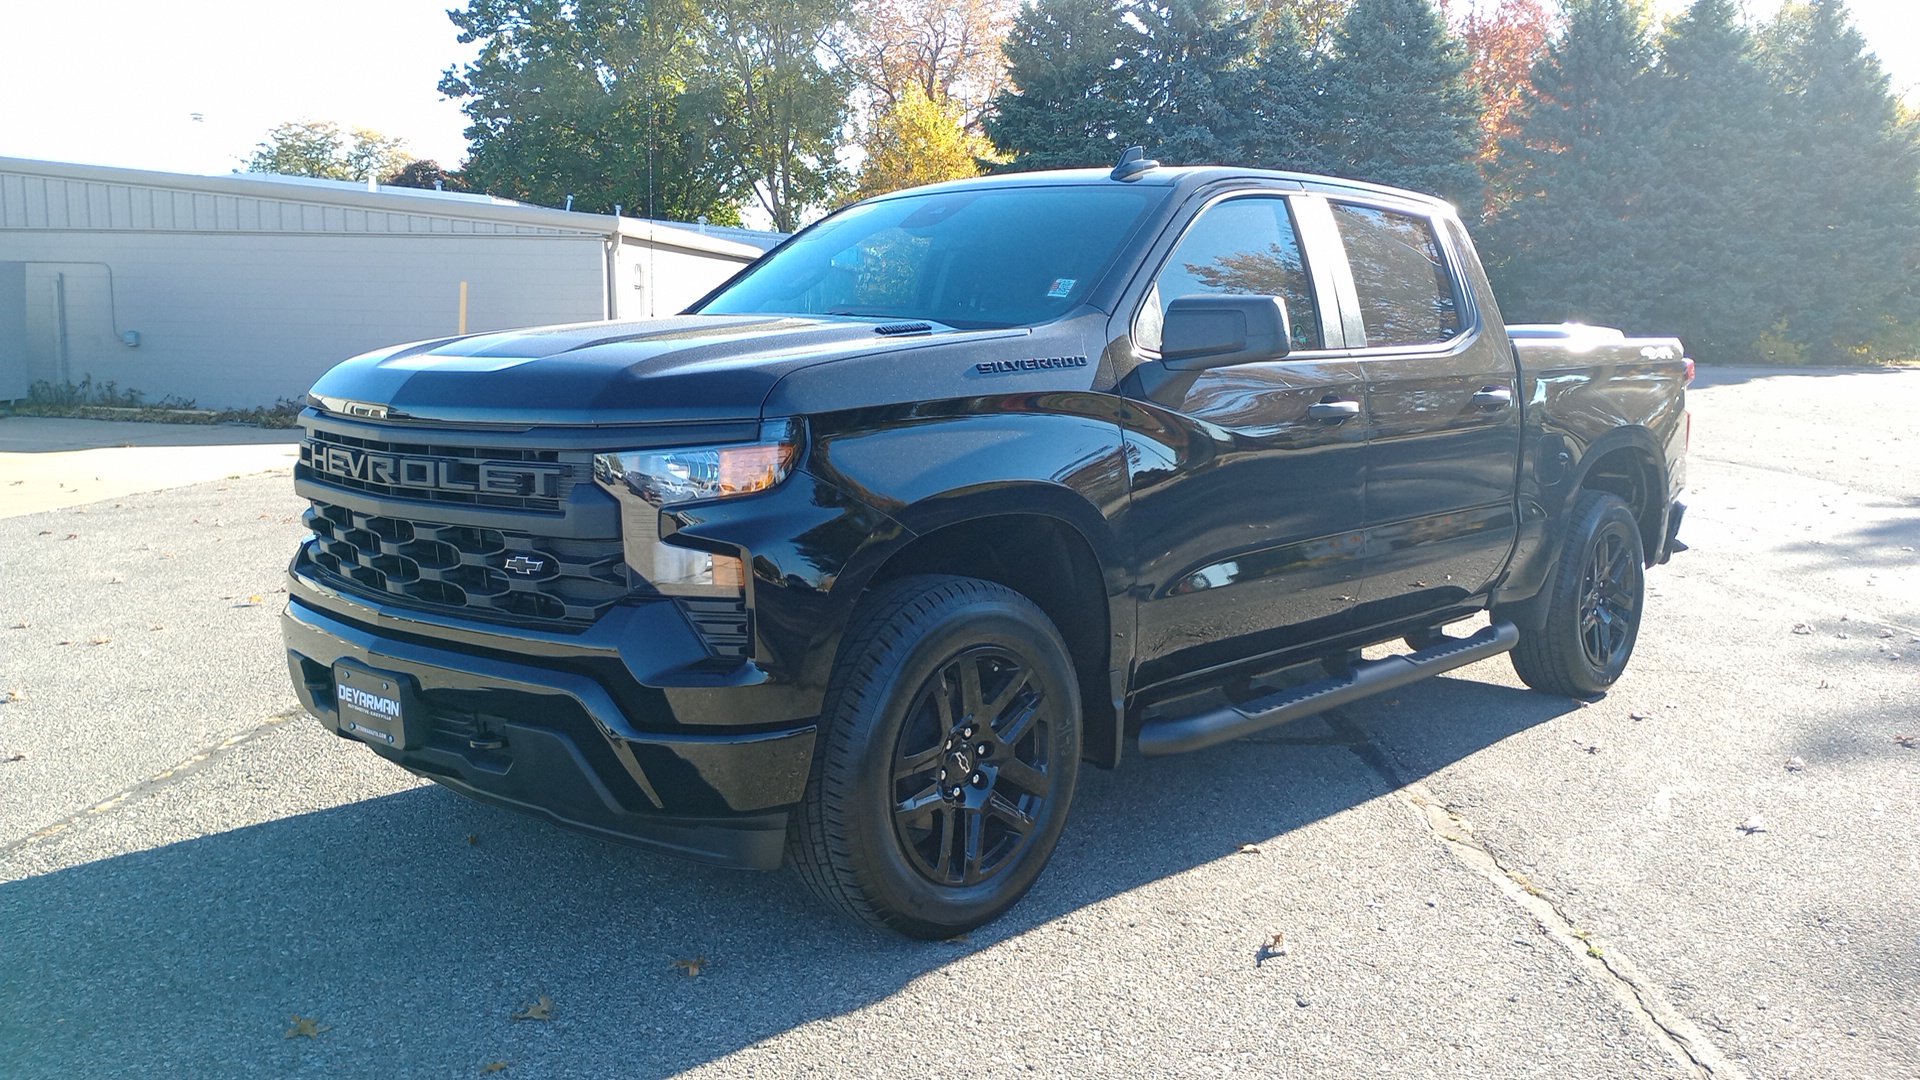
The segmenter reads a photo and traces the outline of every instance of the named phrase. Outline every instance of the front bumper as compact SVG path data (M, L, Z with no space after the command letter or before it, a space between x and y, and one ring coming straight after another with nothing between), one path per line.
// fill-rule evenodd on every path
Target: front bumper
M369 749L405 768L476 799L546 818L558 824L708 863L769 870L780 864L789 808L801 797L812 759L815 724L788 720L773 728L648 730L634 724L632 712L665 726L675 714L662 690L631 679L626 663L596 657L590 647L570 657L550 639L522 642L507 634L467 634L458 649L441 638L404 634L391 618L329 596L295 574L292 597L282 619L293 684L302 704L329 729L341 734L332 667L342 659L403 677L428 720L422 744L404 749L368 743ZM628 642L648 638L644 609L629 616ZM364 619L347 619L331 608L342 608Z

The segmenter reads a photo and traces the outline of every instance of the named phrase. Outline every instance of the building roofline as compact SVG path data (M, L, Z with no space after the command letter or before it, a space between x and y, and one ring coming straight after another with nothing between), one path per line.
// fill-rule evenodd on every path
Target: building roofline
M204 175L39 160L0 156L0 172L46 176L86 182L126 184L241 197L264 197L394 213L426 214L543 228L609 238L617 232L622 238L686 251L749 260L758 259L765 251L752 245L698 232L700 226L553 209L484 196L385 186L371 192L359 184L262 174Z

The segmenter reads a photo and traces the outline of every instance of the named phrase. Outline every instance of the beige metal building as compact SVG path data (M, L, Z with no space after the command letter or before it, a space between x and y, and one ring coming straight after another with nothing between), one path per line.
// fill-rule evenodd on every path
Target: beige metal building
M153 403L172 396L208 407L246 407L299 397L332 363L379 346L458 333L511 327L673 314L778 242L775 234L566 212L474 195L251 174L202 176L0 158L0 401L27 396L32 383L113 385Z

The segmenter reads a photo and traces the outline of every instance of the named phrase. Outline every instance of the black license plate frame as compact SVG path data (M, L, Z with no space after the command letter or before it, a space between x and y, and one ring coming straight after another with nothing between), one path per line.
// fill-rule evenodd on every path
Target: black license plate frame
M335 704L341 732L375 745L397 750L411 750L425 744L428 721L417 695L411 678L399 673L383 671L344 659L333 664Z

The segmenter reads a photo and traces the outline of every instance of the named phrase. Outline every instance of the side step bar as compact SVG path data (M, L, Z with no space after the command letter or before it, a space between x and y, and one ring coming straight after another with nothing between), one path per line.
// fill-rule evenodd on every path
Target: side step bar
M1229 706L1183 717L1158 719L1148 723L1140 732L1139 746L1142 756L1156 757L1202 749L1460 667L1514 649L1519 633L1511 622L1500 621L1467 638L1450 639L1412 653L1356 663L1344 674L1274 693L1236 706Z

